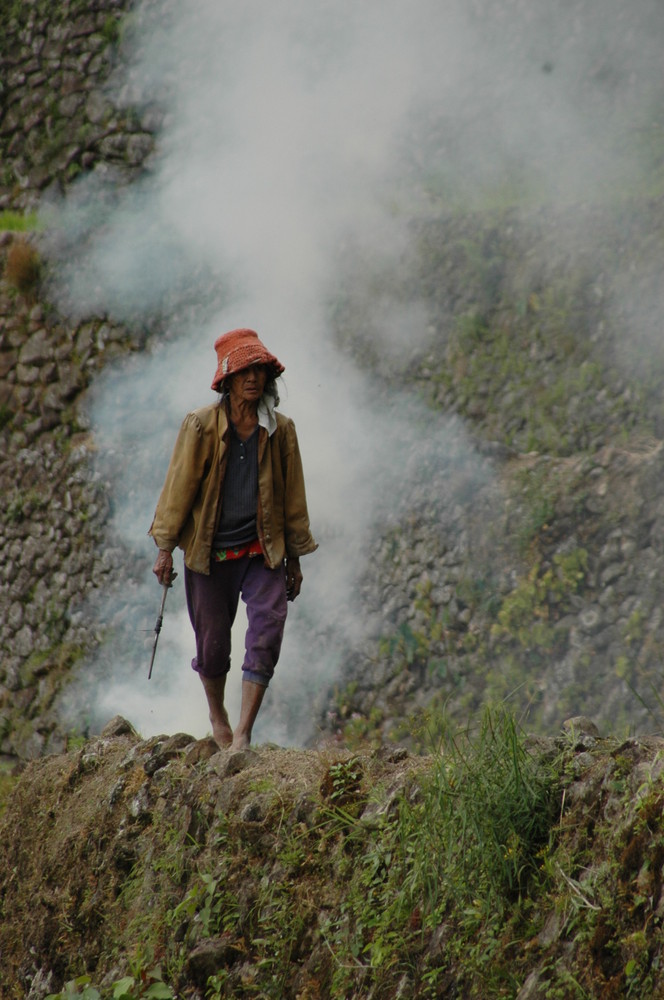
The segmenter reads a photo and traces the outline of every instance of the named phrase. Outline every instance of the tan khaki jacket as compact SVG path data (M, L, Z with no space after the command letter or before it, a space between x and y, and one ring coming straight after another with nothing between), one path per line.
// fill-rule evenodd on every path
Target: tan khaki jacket
M227 458L228 419L225 407L217 403L203 407L187 414L180 429L149 533L159 548L172 552L177 545L182 549L186 566L197 573L209 574L212 545L221 507L222 490ZM314 551L317 547L310 530L301 460L294 422L275 410L277 427L271 437L263 426L259 428L258 459L259 466L257 523L259 539L267 565L275 569L287 556L297 557Z

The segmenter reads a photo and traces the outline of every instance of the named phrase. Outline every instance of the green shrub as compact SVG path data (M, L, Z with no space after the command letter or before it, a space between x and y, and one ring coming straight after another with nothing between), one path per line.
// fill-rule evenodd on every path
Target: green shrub
M476 734L467 733L449 740L425 791L422 809L414 834L416 844L410 881L411 892L429 899L432 918L439 920L441 903L474 904L480 899L486 914L508 907L525 889L529 880L538 874L537 854L547 842L553 814L555 783L552 772L527 752L514 718L503 710L486 709Z
M351 995L360 968L371 969L372 983L385 987L396 982L417 960L423 935L453 921L447 944L457 955L463 953L465 968L482 977L491 962L491 948L486 948L494 929L510 918L518 901L545 876L540 864L541 853L547 846L556 809L558 783L554 770L529 754L513 717L501 710L486 710L477 733L448 738L433 770L422 780L418 792L411 790L373 830L359 824L347 830L345 853L351 857L355 849L352 880L340 912L330 918L323 935L337 963L333 983L335 995ZM437 996L437 980L452 954L420 961L420 996Z

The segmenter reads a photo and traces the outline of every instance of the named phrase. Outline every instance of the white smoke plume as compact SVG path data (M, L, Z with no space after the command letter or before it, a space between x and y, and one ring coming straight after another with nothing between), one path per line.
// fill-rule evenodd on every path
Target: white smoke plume
M311 733L311 704L321 685L333 678L344 648L364 627L349 602L377 517L396 511L419 469L467 448L462 428L437 416L407 413L399 398L381 399L370 377L355 370L332 339L330 320L346 245L370 267L397 263L407 244L406 224L413 212L468 203L514 187L551 199L574 198L635 169L632 148L617 150L612 125L613 101L633 100L639 86L624 87L636 46L646 63L660 57L646 33L636 38L610 19L622 6L614 2L576 3L577 19L567 17L569 4L489 3L449 0L329 0L252 0L236 5L223 0L147 0L136 7L127 44L134 52L116 85L116 98L130 105L165 107L166 115L150 171L139 183L108 195L109 179L93 173L60 209L59 225L85 237L85 254L62 270L61 303L73 313L97 313L136 323L159 311L167 328L166 340L102 376L91 394L91 420L102 456L116 455L114 529L137 554L151 561L155 553L146 534L177 429L185 411L215 399L209 388L215 365L212 343L221 331L244 325L253 327L287 367L282 409L296 420L303 455L312 525L322 547L303 562L304 590L287 623L284 652L255 738L296 744ZM193 647L180 578L170 598L154 678L149 689L134 656L114 662L98 712L127 714L144 734L184 729L200 736L209 729L200 688L188 667ZM382 302L371 320L386 336L379 348L407 364L432 336L422 302L393 312ZM159 591L147 568L138 605L158 607ZM594 75L590 104L577 101L577 83ZM191 288L208 290L199 310L191 308ZM187 308L176 309L175 286L190 292ZM239 692L238 654L228 687ZM583 25L596 26L593 37L583 37Z

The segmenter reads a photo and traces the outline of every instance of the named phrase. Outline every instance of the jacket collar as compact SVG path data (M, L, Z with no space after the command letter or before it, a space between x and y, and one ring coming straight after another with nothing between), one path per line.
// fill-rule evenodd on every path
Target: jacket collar
M273 398L268 395L263 395L259 401L257 414L259 426L264 428L267 432L268 436L272 436L277 428L277 421L275 411L275 403ZM222 396L220 408L226 419L226 426L222 434L226 431L230 421L228 406L228 401L226 396Z

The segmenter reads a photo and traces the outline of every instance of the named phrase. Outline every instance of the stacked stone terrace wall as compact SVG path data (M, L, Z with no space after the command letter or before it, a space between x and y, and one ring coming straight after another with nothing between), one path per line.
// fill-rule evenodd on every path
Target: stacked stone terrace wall
M2 513L0 524L0 754L33 756L65 746L66 739L50 709L68 673L97 641L96 624L85 621L79 609L91 589L104 587L125 556L104 541L111 489L92 469L91 454L95 446L85 418L85 394L94 376L108 361L140 346L144 332L131 331L101 317L71 322L58 315L39 280L20 292L5 265L16 243L26 243L40 258L41 231L19 233L3 229L3 212L31 213L63 193L86 172L96 170L118 183L138 177L153 147L158 120L155 110L115 106L108 85L114 69L123 63L123 43L131 7L129 0L62 0L20 0L0 8L0 490Z
M153 149L154 110L115 107L105 88L113 69L122 58L122 41L129 0L64 0L54 3L47 0L22 0L4 5L0 18L0 209L32 209L45 193L62 192L75 178L101 164L130 178Z

